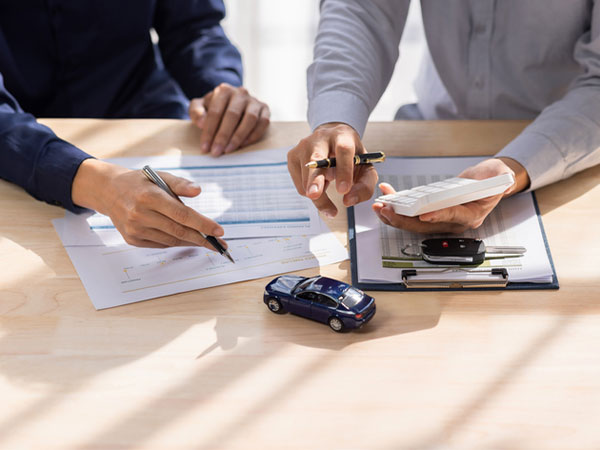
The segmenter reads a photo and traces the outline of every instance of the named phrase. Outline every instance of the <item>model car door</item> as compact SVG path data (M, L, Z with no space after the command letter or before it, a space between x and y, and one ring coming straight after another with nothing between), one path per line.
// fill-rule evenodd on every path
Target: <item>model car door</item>
M316 320L326 323L332 315L333 310L337 307L337 303L331 298L326 295L322 294L316 294L316 298L311 307L311 317Z
M311 317L311 305L316 295L314 292L308 292L307 291L296 294L294 300L290 302L290 304L288 308L290 312L301 315L307 317Z

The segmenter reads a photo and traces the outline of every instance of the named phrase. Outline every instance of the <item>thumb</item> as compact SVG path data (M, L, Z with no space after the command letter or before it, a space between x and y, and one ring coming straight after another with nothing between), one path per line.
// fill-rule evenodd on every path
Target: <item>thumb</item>
M201 129L203 128L206 115L206 108L207 106L204 98L195 98L190 102L189 109L189 113L190 119L197 127Z
M201 188L198 184L184 178L178 177L168 173L164 172L160 172L160 175L174 193L179 196L190 197L194 197L200 194Z
M386 183L380 183L379 185L380 191L381 189L382 194L386 195L395 193L396 192L395 190L390 184Z

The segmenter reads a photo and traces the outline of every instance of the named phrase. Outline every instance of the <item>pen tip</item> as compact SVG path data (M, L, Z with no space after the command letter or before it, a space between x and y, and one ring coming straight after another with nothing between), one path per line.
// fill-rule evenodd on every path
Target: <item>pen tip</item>
M230 254L227 250L222 254L225 256L233 263L235 264L235 262L233 258L232 258Z

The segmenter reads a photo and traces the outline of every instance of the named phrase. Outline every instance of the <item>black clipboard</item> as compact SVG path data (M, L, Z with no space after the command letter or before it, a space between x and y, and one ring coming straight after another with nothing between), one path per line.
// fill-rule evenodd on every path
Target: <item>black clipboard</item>
M402 278L405 282L393 283L364 283L358 281L358 264L355 225L354 207L347 208L348 224L348 236L349 242L352 285L362 290L381 291L449 291L472 290L503 290L507 289L526 290L536 290L559 289L559 285L554 264L541 218L537 201L534 192L531 193L534 205L545 247L552 270L552 281L548 283L518 282L510 282L510 278L506 278L504 283L498 283L494 286L483 286L475 284L468 286L463 286L458 283L449 283L444 287L430 285L426 287L407 287L406 282L412 276L416 275L416 269L407 270L403 270ZM495 270L493 274L490 270L490 275L499 278L505 277L505 273L500 270Z

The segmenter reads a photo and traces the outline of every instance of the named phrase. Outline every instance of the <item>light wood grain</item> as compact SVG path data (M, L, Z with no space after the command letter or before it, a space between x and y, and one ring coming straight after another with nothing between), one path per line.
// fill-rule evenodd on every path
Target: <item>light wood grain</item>
M600 167L596 167L536 193L561 286L559 291L375 293L379 312L370 324L358 332L335 334L323 325L293 316L270 314L262 302L265 279L191 292L98 312L94 310L50 222L64 211L32 199L23 190L0 180L0 448L393 448L600 448L600 242ZM364 139L368 149L399 155L492 155L524 129L526 122L408 122L370 124ZM59 135L98 157L196 152L199 132L183 121L117 120L45 120ZM309 130L304 123L276 123L255 149L294 146ZM321 268L320 274L349 280L349 262ZM345 242L346 218L343 213L329 224Z

